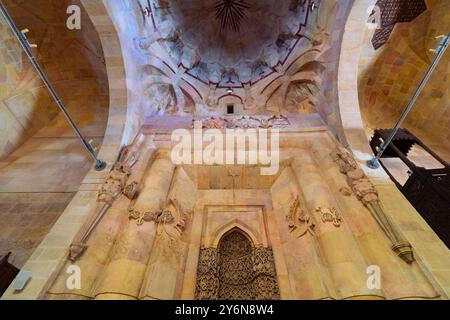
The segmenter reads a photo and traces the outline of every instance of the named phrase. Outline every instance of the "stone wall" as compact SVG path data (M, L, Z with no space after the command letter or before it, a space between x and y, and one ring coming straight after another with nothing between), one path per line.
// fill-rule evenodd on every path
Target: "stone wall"
M12 36L1 16L0 21L1 42L0 57L1 62L0 101L0 198L2 221L0 228L0 255L13 251L12 261L17 267L22 267L71 201L92 165L92 161L66 120L50 97L16 40ZM11 0L5 2L19 29L27 28L31 31L27 35L31 43L37 43L38 49L32 49L46 73L84 135L98 150L102 143L108 120L109 89L104 56L101 42L95 28L82 8L82 29L71 31L66 28L67 6L72 3L81 5L79 1L61 1L57 2L39 1L28 2Z
M362 58L360 62L359 87L359 96L362 115L369 137L375 128L391 128L397 121L401 112L406 106L424 75L434 56L430 49L435 49L442 39L435 39L438 35L447 34L450 26L450 4L447 0L428 2L428 10L411 22L407 23L400 23L396 25L387 43L375 52L370 42L372 32L366 32L366 44L362 49ZM422 93L404 125L414 133L434 150L448 161L450 157L450 119L449 90L448 86L449 74L450 52L447 52Z
M82 11L82 30L69 30L66 26L66 9L72 3L80 5L79 1L66 0L56 3L45 1L26 2L10 0L4 2L20 30L27 28L31 31L27 35L30 43L37 44L38 48L32 50L58 93L83 131L88 136L102 136L105 130L107 117L108 82L102 48L97 34L85 11ZM47 128L41 135L48 137L74 136L63 118L59 116L59 110L29 62L18 42L13 36L2 16L0 20L1 46L0 57L1 61L0 78L0 160L4 158L32 137L44 127L50 125L52 129Z

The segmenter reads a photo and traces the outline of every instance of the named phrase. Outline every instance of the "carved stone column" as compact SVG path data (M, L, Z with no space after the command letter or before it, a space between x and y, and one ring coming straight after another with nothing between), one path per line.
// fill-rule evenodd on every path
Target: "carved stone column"
M127 221L126 212L142 179L154 152L150 145L150 138L140 134L136 139L133 144L124 148L121 153L119 159L106 182L99 192L97 208L88 219L71 246L66 264L61 268L60 273L47 291L46 299L91 299L93 287L98 276L108 260L109 254L122 227ZM71 265L77 265L81 271L81 288L71 290L67 289L66 281L71 274L67 274L67 268Z
M157 223L154 217L160 214L165 204L168 192L170 188L175 167L167 153L159 151L145 179L145 182L136 202L132 209L130 209L130 219L116 243L112 253L110 262L105 269L95 292L95 299L137 299L144 279L146 269L156 234L157 228Z
M341 173L346 175L349 186L353 191L356 196L369 210L383 232L392 243L392 250L402 259L409 264L415 261L411 244L406 240L384 210L379 199L377 190L370 180L366 176L358 164L353 158L350 153L343 148L338 148L331 155L334 160L339 166Z
M378 291L369 290L367 287L367 276L366 274L367 266L355 240L345 223L333 194L326 183L318 167L308 151L303 150L297 153L292 163L292 167L294 172L297 177L299 185L303 192L307 206L312 215L315 226L315 232L319 247L334 286L337 298L347 298L359 296L371 296L380 295Z

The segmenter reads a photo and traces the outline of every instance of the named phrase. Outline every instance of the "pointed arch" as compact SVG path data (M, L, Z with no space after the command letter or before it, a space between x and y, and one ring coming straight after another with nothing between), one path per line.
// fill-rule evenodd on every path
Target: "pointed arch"
M253 231L248 225L239 219L235 219L217 229L213 234L213 239L212 247L218 248L220 241L226 233L232 232L235 228L240 230L249 237L254 246L259 246L261 245L268 246L258 233Z

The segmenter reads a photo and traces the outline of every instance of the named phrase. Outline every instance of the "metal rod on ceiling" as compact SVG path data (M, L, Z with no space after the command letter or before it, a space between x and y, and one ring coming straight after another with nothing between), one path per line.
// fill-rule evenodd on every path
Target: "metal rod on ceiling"
M373 158L367 162L368 167L372 169L378 169L380 166L380 160L382 156L397 134L401 126L416 102L428 81L441 60L445 53L450 43L450 32L443 39L436 50L436 54L434 59L432 63L429 67L424 77L421 81L408 105L403 111L400 118L394 128L391 132L387 140L382 143L377 155Z
M103 171L106 167L106 162L98 159L95 153L95 151L91 143L86 140L70 115L58 94L55 90L31 51L31 46L23 32L18 29L12 18L1 0L0 1L0 9L3 16L16 37L19 41L27 56L34 68L52 96L58 106L82 143L84 147L95 162L95 171Z

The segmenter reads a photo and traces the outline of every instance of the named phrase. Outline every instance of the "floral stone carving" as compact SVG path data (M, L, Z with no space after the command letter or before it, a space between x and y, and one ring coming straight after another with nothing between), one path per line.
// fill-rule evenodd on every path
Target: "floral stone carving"
M340 214L335 208L319 207L315 210L321 217L321 219L323 223L332 223L336 228L340 227L343 220Z
M280 299L280 297L272 249L261 247L255 248L250 241L241 231L236 229L224 236L221 241L218 249L212 248L203 248L200 252L197 276L196 300L275 300Z
M136 220L136 225L142 225L146 222L155 222L156 224L173 225L180 235L184 231L186 224L187 220L191 213L189 210L185 210L179 203L176 199L170 199L167 204L163 210L152 210L143 212L133 209L129 210L129 220Z
M303 236L309 231L312 235L314 232L315 225L312 220L312 219L308 213L307 210L301 207L301 205L298 195L291 204L289 209L289 213L286 217L287 222L291 233L294 237L299 238Z

